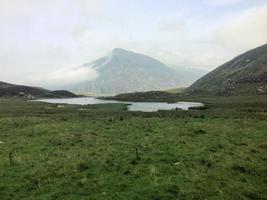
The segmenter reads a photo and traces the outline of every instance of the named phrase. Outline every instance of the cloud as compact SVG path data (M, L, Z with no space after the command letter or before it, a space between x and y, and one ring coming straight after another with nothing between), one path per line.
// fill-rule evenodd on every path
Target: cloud
M222 6L228 6L244 2L248 1L246 0L204 0L204 4L205 3L209 5Z
M159 31L168 32L179 32L184 30L185 25L186 24L182 21L175 20L175 21L162 22L158 23L158 27Z
M42 83L42 87L43 86L50 88L54 88L55 84L58 88L68 85L81 83L85 81L89 81L95 79L98 75L96 71L90 67L78 67L80 68L75 68L67 69L63 68L50 73L37 76L30 78L32 79L28 82L32 85L39 83Z
M227 49L232 49L241 51L249 49L257 46L267 42L267 6L263 6L265 7L256 8L249 10L238 15L234 15L226 19L222 24L214 33L214 38L213 42L219 41L219 45Z
M88 69L72 68L92 61L107 54L112 49L118 47L132 50L152 56L168 64L199 67L212 69L240 53L267 42L266 22L267 16L266 1L257 0L253 1L247 0L216 0L186 1L166 0L166 2L137 0L132 2L120 0L79 0L75 1L55 0L40 1L32 0L0 0L0 7L0 80L18 83L33 83L37 85L53 85L55 89L64 83L75 82L85 79L85 75L89 77L95 77L95 73Z
M182 35L173 30L173 37L171 42L178 47L171 47L170 43L166 48L163 44L158 50L158 51L162 52L156 56L167 62L176 63L176 65L195 66L212 69L226 62L236 56L244 52L261 45L267 43L267 6L263 6L244 10L237 12L224 14L220 20L210 21L204 18L201 21L193 22L194 26L192 30L183 30Z

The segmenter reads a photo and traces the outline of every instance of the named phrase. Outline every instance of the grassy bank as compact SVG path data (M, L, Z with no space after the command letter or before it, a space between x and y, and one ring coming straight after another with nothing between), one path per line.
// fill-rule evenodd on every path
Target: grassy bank
M0 99L0 199L139 199L256 199L267 199L267 193L267 96L256 97L230 97L216 98L204 97L186 98L182 100L200 101L205 102L208 109L196 111L163 111L154 113L126 112L125 105L120 104L85 106L66 105L62 106L11 99Z

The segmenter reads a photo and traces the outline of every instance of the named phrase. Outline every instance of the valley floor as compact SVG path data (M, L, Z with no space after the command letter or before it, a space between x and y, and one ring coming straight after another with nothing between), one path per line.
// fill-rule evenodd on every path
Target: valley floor
M256 97L197 97L184 99L205 102L207 109L186 111L162 111L154 113L129 112L125 111L125 105L119 104L84 106L66 105L62 106L12 99L0 99L0 198L6 200L25 199L111 199L121 200L128 199L153 199L157 200L184 199L267 199L267 96Z

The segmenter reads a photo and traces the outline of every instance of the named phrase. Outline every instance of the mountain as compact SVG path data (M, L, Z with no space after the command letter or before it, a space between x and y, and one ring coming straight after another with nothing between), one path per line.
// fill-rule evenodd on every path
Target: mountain
M77 97L76 95L70 92L64 90L50 91L42 88L36 87L32 87L20 85L16 85L8 83L2 82L0 80L0 97L19 97L28 99L45 98L68 98Z
M220 66L197 81L186 90L187 93L196 94L201 93L205 93L221 95L234 95L257 94L267 94L267 43L257 48L251 50L238 56L230 61Z
M182 76L175 70L170 68L164 64L157 60L148 56L126 50L116 48L108 55L88 64L85 64L81 67L89 67L96 71L98 75L96 79L67 87L69 89L76 92L92 92L98 94L113 94L126 93L138 91L163 90L175 87L182 85Z

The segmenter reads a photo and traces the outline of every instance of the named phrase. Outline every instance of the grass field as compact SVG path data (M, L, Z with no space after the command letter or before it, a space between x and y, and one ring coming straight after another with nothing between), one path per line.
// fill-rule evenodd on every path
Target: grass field
M123 104L85 106L63 105L65 107L43 103L31 102L15 99L0 99L0 199L7 200L22 199L78 199L114 199L118 200L133 199L140 200L144 199L155 200L186 199L267 199L267 96L262 96L256 97L186 97L180 100L202 101L207 105L207 109L186 111L162 111L153 113L127 112Z

